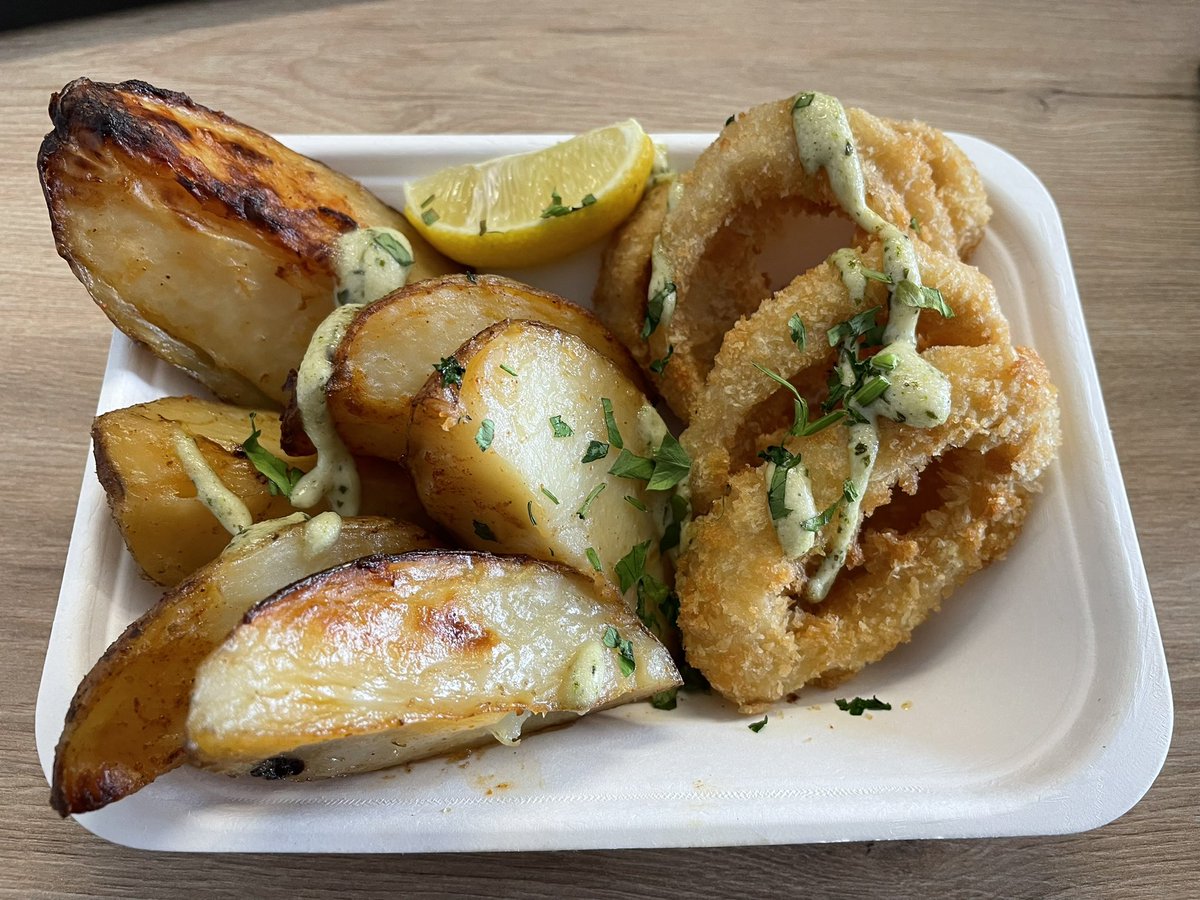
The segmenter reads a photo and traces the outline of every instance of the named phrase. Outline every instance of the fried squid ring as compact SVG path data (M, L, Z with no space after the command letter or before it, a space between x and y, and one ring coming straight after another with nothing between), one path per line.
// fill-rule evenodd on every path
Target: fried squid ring
M680 442L692 457L691 492L693 513L704 514L723 493L730 474L747 465L756 465L758 451L782 438L776 433L791 423L792 405L789 393L754 367L756 363L770 367L779 375L796 383L810 402L822 397L837 351L826 341L826 330L872 306L887 306L885 285L870 281L864 301L855 304L836 264L827 260L763 302L752 315L737 322L725 336ZM949 319L930 312L919 317L918 349L941 345L1009 344L1009 327L999 307L993 285L978 270L917 242L916 247L925 283L938 287L955 315ZM882 269L882 248L875 240L860 254L863 267L876 270ZM788 323L792 315L799 315L809 334L803 351L792 341Z
M655 222L661 217L661 250L670 265L677 298L673 317L650 335L648 347L637 353L644 365L673 353L657 384L672 410L687 420L725 332L769 294L769 282L756 268L766 235L786 211L844 216L823 169L809 176L801 162L791 120L792 98L752 108L727 126L690 171L679 177L682 187L676 204L667 212L664 191L650 191L632 221L616 235L593 299L604 322L633 345L640 343ZM990 211L980 177L964 153L944 134L922 123L883 120L855 108L846 111L864 172L868 204L883 218L911 231L940 252L964 257L980 242ZM863 243L867 236L860 231L855 242Z
M826 600L815 606L798 600L812 562L822 554L822 538L805 559L789 560L780 547L765 497L762 469L745 470L731 478L728 495L716 501L710 514L694 521L690 546L681 559L676 582L681 604L679 620L689 661L703 672L717 690L750 713L813 682L832 685L910 639L912 631L973 573L1004 554L1016 537L1041 474L1054 457L1060 437L1056 394L1041 359L1032 351L988 344L980 347L935 347L924 355L952 380L952 415L943 426L921 431L888 421L880 422L880 454L863 500L864 528L844 570ZM804 456L819 507L838 495L845 473L845 444L841 429L830 429L805 440Z

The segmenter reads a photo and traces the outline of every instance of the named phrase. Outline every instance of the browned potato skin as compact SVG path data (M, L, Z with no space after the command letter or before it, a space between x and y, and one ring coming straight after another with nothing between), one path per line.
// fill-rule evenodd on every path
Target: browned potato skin
M275 591L314 572L374 553L395 553L437 546L433 539L417 526L366 517L343 520L341 535L331 548L312 558L302 555L287 561L289 542L303 541L303 524L282 527L275 539L267 538L250 547L235 548L165 595L157 605L128 627L85 677L71 703L56 752L50 805L63 816L98 809L134 792L184 762L184 738L188 701L198 664L230 633L253 604Z
M401 230L412 243L415 261L410 281L460 269L422 240L402 216L355 181L284 147L267 135L193 102L185 95L133 80L109 85L78 78L51 98L50 115L54 128L43 141L37 162L58 251L116 326L166 360L192 374L221 397L244 405L280 407L285 399L283 388L289 369L298 364L313 330L331 309L334 286L331 250L339 235L359 227L383 225Z
M572 719L594 710L641 699L680 684L669 654L643 627L612 588L568 568L529 559L459 551L419 551L391 557L370 557L313 575L256 605L198 671L187 724L190 757L196 764L225 773L308 779L367 771L494 741L490 730L509 714L533 713L547 718L527 722L526 730ZM630 676L621 675L615 651L601 643L608 626L631 642L636 666Z
M195 439L200 452L225 485L244 501L256 522L288 515L295 511L285 496L270 494L267 480L243 454L239 445L251 435L250 410L192 397L169 397L104 414L94 421L92 435L98 477L105 489L111 512L135 561L149 578L170 588L219 555L232 537L197 497L195 487L178 462L172 439L178 427ZM410 475L403 468L381 460L359 459L359 470L363 485L363 514L387 516L435 528L420 504ZM280 449L280 422L276 413L258 410L255 420L261 446L305 472L315 464L315 457L287 457ZM321 504L313 513L328 508Z
M644 390L642 373L624 345L589 311L558 296L497 275L451 275L410 285L367 307L351 324L334 357L334 371L326 390L327 402L336 427L350 451L397 461L405 459L412 403L436 364L487 327L507 318L541 321L580 338L614 362L628 378ZM312 446L303 432L293 399L284 415L283 445L295 454L312 453Z

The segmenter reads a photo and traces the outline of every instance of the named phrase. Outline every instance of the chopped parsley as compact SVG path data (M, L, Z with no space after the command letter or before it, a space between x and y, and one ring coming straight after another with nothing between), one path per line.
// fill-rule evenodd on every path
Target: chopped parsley
M482 540L494 542L499 542L491 528L486 524L477 520L473 520L473 525L474 533Z
M875 281L889 285L894 283L892 277L886 273L870 269L860 265L859 268L862 275L869 280Z
M462 377L465 372L465 368L454 356L442 359L432 367L441 374L441 382L443 387L452 386L461 386L462 382Z
M651 541L647 541L634 545L631 549L615 566L615 572L618 578L621 593L625 593L635 585L639 583L645 572L645 565Z
M541 214L542 219L561 217L580 210L597 202L596 197L590 193L585 195L578 206L570 207L563 205L561 197L554 188L551 193L551 204L543 210Z
M827 331L827 339L830 347L834 347L846 340L866 335L876 328L876 315L882 307L877 306L868 309L834 326Z
M909 227L916 232L919 237L921 234L921 224L919 219L914 215L910 217Z
M667 433L658 449L654 451L654 472L647 485L647 490L666 490L674 486L687 477L690 471L691 461L687 453L673 436Z
M627 449L622 449L608 473L621 477L649 481L654 472L654 464L652 460L635 455Z
M533 513L532 506L532 500L527 502L527 513L529 520L533 526L537 527L537 521Z
M602 639L605 646L618 651L618 660L621 673L625 677L632 675L636 668L636 664L631 641L622 638L616 628L612 626L606 626Z
M499 368L510 375L514 377L518 377L518 373L506 364L501 364Z
M676 293L676 285L672 282L667 282L662 288L649 298L647 305L647 311L641 334L642 339L646 340L657 328L661 321L666 299Z
M831 504L831 505L821 512L801 522L800 526L803 530L813 532L819 531L830 522L838 507L843 501L844 497L840 497Z
M618 449L624 448L623 440L615 420L613 404L611 399L604 397L601 401L609 444Z
M666 710L674 710L677 706L677 688L671 688L651 695L650 702L651 706L657 709Z
M788 517L792 511L785 503L787 472L800 465L802 459L800 454L793 454L783 446L771 446L759 453L759 457L769 461L775 465L768 489L768 502L772 520L777 520Z
M792 109L793 112L807 107L812 104L815 98L815 92L804 92L799 94L793 104Z
M572 427L563 420L561 416L557 415L550 417L549 422L552 429L553 435L556 438L571 437L574 432Z
M788 321L789 331L791 339L799 351L804 352L807 342L807 334L805 326L798 312L792 316Z
M540 486L541 492L556 505L560 503L559 499L544 486Z
M247 458L258 472L266 477L269 493L273 496L282 495L290 498L291 492L305 473L300 469L290 466L283 460L261 446L258 441L262 431L255 426L256 412L249 413L251 432L250 436L242 442L241 447Z
M857 487L851 479L846 479L843 483L843 497L846 502L851 503L858 499L859 492Z
M835 702L839 710L846 711L853 716L861 716L865 710L880 710L885 711L893 709L891 704L881 701L874 695L869 700L861 697L856 697L849 701L838 698Z
M922 285L918 285L913 281L905 279L895 286L893 294L897 301L909 306L924 309L932 309L938 311L944 318L950 318L955 315L938 289Z
M594 487L585 498L584 502L576 512L579 519L586 519L588 513L593 502L607 486L605 482L601 482Z
M768 723L769 716L764 716L763 719L748 725L748 729L755 733L759 733Z
M430 208L425 210L421 213L421 218L425 225L430 226L439 220L440 216L434 209Z
M672 344L668 346L668 351L665 356L650 363L649 368L656 374L661 375L672 357L674 353L674 348Z
M852 396L850 402L862 407L867 406L883 395L891 383L884 375L877 375L864 383Z
M607 456L609 449L609 444L595 440L591 440L581 460L582 463L589 463L603 458Z
M669 518L660 541L660 551L664 552L680 545L683 524L687 517L690 510L688 501L675 492L671 497L668 513Z
M752 362L753 366L789 391L794 396L794 421L789 433L793 435L806 437L817 433L834 424L845 416L845 412L838 410L827 414L813 422L809 423L809 409L807 401L802 397L794 385L777 373L756 362Z
M643 512L647 511L646 505L636 498L629 495L625 495L624 500L636 509Z
M420 205L421 209L427 208L434 200L436 196L435 194L430 194Z
M484 419L481 424L475 437L475 442L482 452L486 452L493 442L494 436L494 424L492 420L488 419Z
M634 545L614 568L622 595L636 586L637 600L636 610L641 621L662 639L668 629L663 626L663 620L671 624L678 615L678 601L664 583L645 570L651 540Z
M596 550L590 546L586 549L585 553L588 560L596 572L602 572L602 568L601 561Z
M413 258L409 250L398 241L392 235L385 232L375 232L372 237L373 243L385 252L402 267L409 267L413 265Z

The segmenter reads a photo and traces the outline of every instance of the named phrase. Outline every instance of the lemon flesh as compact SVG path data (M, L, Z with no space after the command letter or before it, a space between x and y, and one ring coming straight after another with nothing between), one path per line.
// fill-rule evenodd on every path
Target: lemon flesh
M476 267L509 268L538 265L564 257L609 233L631 213L641 197L654 160L654 144L635 120L602 127L540 151L497 158L483 163L449 167L407 184L404 214L422 236L451 259Z

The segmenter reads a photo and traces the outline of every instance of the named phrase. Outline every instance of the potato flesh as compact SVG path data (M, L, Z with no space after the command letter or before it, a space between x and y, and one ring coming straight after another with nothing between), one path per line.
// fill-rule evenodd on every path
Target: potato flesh
M285 525L241 546L236 546L162 598L158 604L129 627L88 673L72 701L56 753L52 789L52 805L63 815L96 809L131 793L183 762L187 706L197 666L234 628L252 605L283 587L315 572L370 554L399 552L435 544L420 528L377 518L344 519L339 535L332 545L315 553L306 537L306 524Z
M679 683L670 655L642 626L611 589L568 569L519 558L443 550L361 561L309 578L262 603L199 668L187 723L190 754L197 765L240 774L278 757L302 761L304 768L289 775L312 777L373 769L472 744L503 725L507 714L582 714L598 708L641 699ZM621 675L617 650L604 646L602 637L610 626L631 643L636 667L630 676Z
M197 497L195 486L180 466L172 439L178 428L194 438L203 457L225 485L246 504L255 522L289 515L295 511L285 496L271 494L266 480L238 448L251 435L250 410L192 397L169 397L104 414L96 419L92 432L98 475L106 490L110 508L135 561L149 578L170 588L219 555L232 537ZM363 515L384 515L425 525L430 522L416 497L411 478L402 468L380 460L362 460L359 467L364 485ZM305 472L315 464L315 457L288 457L280 450L280 424L278 414L259 410L255 420L261 446Z
M637 382L641 376L627 351L590 312L559 297L498 276L473 276L449 276L412 285L365 310L350 328L336 355L334 372L327 391L328 403L337 429L351 451L399 461L405 457L412 401L431 373L434 365L485 328L507 318L543 321L579 337L613 361L629 377Z
M413 245L415 262L410 281L457 269L418 236L400 213L380 201L358 183L288 149L266 135L173 93L137 81L111 85L79 79L54 96L50 107L54 130L44 138L38 164L59 251L115 325L158 355L194 375L222 398L248 405L282 405L287 372L299 362L312 332L333 306L334 282L330 251L339 236L352 228L382 225L402 230Z
M409 463L420 496L429 513L467 545L478 549L516 553L566 564L585 572L594 571L587 550L596 551L603 576L616 584L615 565L636 545L650 541L646 571L665 582L665 564L658 549L668 492L646 490L646 482L608 474L620 451L611 446L606 457L586 464L581 461L591 441L609 442L601 399L609 398L626 450L647 458L652 452L636 426L638 411L648 402L640 390L609 361L578 338L536 323L515 322L489 330L460 351L459 360L466 368L461 388L443 387L435 375L415 406ZM495 435L488 450L482 453L475 439L484 420L492 421ZM555 437L550 420L557 415L574 430L570 437ZM598 485L604 485L581 519L578 511ZM487 528L496 540L481 538L478 523ZM626 499L627 495L648 508L643 513ZM515 378L500 367L504 364L520 374Z

